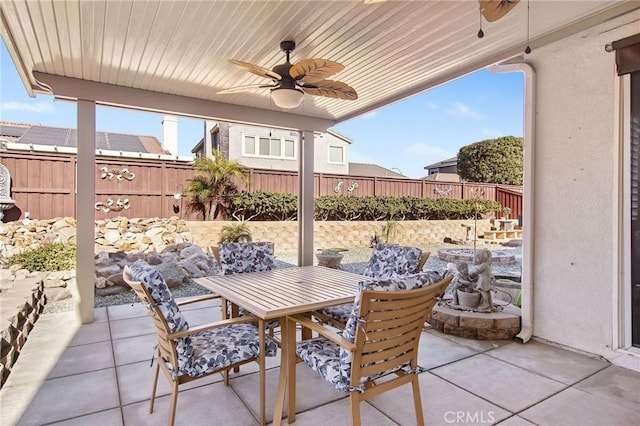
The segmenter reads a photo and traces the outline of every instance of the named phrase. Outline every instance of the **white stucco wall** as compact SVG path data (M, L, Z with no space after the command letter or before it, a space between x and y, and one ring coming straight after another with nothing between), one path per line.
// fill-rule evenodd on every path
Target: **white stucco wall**
M604 51L604 44L611 41L611 30L615 29L615 40L640 31L640 10L534 51L527 60L537 71L537 110L535 164L535 238L533 279L534 291L534 336L597 354L610 355L614 326L614 290L618 283L618 165L619 141L616 137L617 120L615 54ZM636 21L622 30L621 25Z
M229 158L240 160L242 164L248 167L255 168L294 171L298 171L298 160L299 156L298 147L299 133L294 131L275 129L244 125L231 124L229 128ZM316 133L314 140L314 172L322 173L348 174L348 142L333 135L328 133L324 133L320 134ZM248 135L269 136L270 134L274 137L282 137L295 140L296 146L295 159L288 159L268 158L243 155L243 135ZM329 145L344 147L346 160L344 164L330 164L328 161L328 149Z

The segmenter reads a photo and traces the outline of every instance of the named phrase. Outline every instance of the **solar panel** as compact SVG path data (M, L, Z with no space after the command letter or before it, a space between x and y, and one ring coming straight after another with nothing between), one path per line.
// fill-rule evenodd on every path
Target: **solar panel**
M105 136L105 140L108 147L107 149L110 149L118 151L139 152L148 152L137 136L123 134L113 133L107 133Z
M20 143L51 146L68 147L76 148L77 144L77 133L76 129L71 129L42 126L33 126L28 129L14 126L8 126L4 125L0 127L0 135L3 134L7 136L22 136L16 141ZM96 132L96 149L139 153L137 152L149 152L138 136L133 135L105 132Z
M25 127L14 126L4 125L0 125L0 136L15 137L19 137L23 135L26 131L29 128Z
M75 147L75 131L71 129L67 129L41 126L33 126L24 133L24 135L17 141L21 143L55 146Z

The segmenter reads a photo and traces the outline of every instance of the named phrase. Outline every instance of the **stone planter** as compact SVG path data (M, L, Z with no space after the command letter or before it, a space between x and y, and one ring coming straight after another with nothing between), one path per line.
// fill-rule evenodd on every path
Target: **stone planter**
M477 292L469 293L458 290L457 291L459 305L466 306L471 308L479 306L481 295Z
M518 297L521 292L521 283L511 279L499 278L495 280L494 286L497 291L495 297L498 299L515 305L516 301Z
M337 269L342 269L341 262L343 255L339 253L337 254L331 254L315 253L318 260L318 265L330 268Z

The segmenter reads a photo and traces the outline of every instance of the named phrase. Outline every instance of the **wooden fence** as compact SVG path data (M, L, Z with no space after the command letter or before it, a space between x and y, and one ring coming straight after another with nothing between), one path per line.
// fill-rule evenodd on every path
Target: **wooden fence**
M116 216L133 217L163 217L178 216L186 220L199 220L199 215L187 209L187 200L183 195L186 181L195 175L191 164L184 162L127 158L97 157L95 171L95 203L101 203L101 209L96 210L96 220ZM0 158L9 171L12 181L10 195L17 202L14 208L5 212L4 221L17 220L24 217L27 211L32 218L76 217L76 155L0 151ZM522 214L522 191L520 187L507 187L490 184L462 183L444 183L415 179L322 174L314 175L315 196L333 195L374 196L412 196L424 198L436 198L440 197L460 199L477 198L495 200L512 210L510 217L515 218ZM297 172L252 169L249 185L240 185L242 189L298 194L298 176Z

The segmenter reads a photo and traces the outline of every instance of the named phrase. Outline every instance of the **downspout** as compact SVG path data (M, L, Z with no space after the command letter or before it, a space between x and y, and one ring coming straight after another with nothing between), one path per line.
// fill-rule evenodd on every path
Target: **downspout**
M520 62L497 65L489 68L493 73L522 72L524 76L524 182L523 205L523 232L522 287L521 330L515 339L521 343L529 342L533 334L533 279L535 227L534 203L535 197L535 154L536 100L536 71L529 63Z

